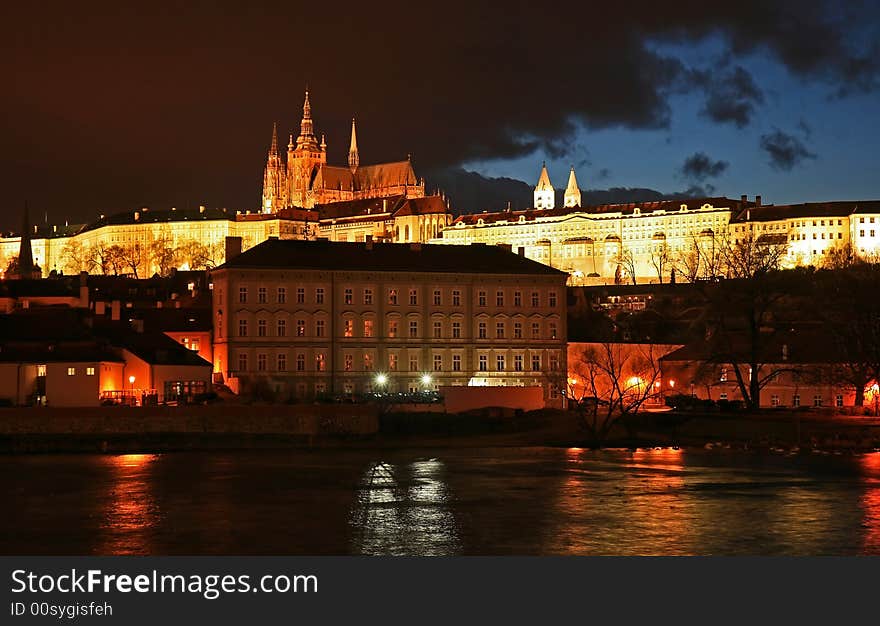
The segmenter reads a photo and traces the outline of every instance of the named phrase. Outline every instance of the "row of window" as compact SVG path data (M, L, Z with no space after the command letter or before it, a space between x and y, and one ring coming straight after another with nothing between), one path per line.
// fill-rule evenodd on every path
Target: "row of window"
M77 376L77 367L67 367L67 376ZM85 367L85 376L95 376L95 367ZM37 374L45 376L45 370L43 370L43 374Z
M512 334L508 336L508 322L498 321L495 325L493 338L498 339L524 339L524 323L517 321L512 323ZM400 320L387 320L386 338L402 338ZM375 336L375 325L372 319L362 320L360 337L371 338ZM355 319L343 319L342 336L348 338L355 338ZM326 337L326 320L318 319L314 320L313 337ZM275 337L288 337L287 319L277 319L275 326ZM257 319L257 337L269 337L269 324L267 319ZM436 320L432 324L432 338L439 339L445 338L443 321ZM418 320L409 320L408 325L408 338L421 338ZM241 317L238 321L238 337L249 337L249 320ZM489 339L489 324L481 320L477 325L477 339ZM307 337L306 319L297 319L295 325L295 337ZM557 321L548 321L546 339L557 339L559 334ZM541 322L531 322L529 339L542 339ZM452 321L450 327L452 339L462 339L462 324L458 321Z
M386 303L393 306L403 303L402 294L398 288L388 288ZM370 288L362 288L360 296L361 304L374 305L374 290ZM283 304L287 303L287 287L276 287L274 303ZM313 304L325 304L326 288L319 287L314 290ZM355 302L354 288L343 288L343 303L352 306ZM506 306L507 296L506 291L498 289L494 293L495 306ZM260 286L257 290L257 304L267 304L269 296L268 288ZM431 303L436 306L443 306L444 302L443 290L434 288ZM409 289L407 303L412 306L419 306L419 289ZM512 293L512 306L523 307L524 297L523 291L517 290ZM480 290L477 297L477 306L484 307L488 306L489 296L488 291ZM452 306L461 306L462 292L458 289L452 289L450 301ZM240 285L238 302L245 305L249 300L249 287ZM540 291L531 291L528 300L532 307L539 307L541 303ZM295 304L306 304L306 289L300 286L296 291ZM550 291L547 296L548 306L556 308L558 301L556 291Z
M510 371L526 371L525 354L514 354L511 362L504 354L496 354L493 371L507 371L510 365ZM357 371L370 372L375 371L375 361L373 353L363 353L359 371L355 369L355 358L353 354L343 354L342 371L348 372ZM327 358L325 352L314 353L313 369L307 371L327 372ZM283 372L288 371L288 355L284 352L275 354L274 371ZM269 354L259 352L256 356L256 371L269 371ZM431 364L432 371L437 372L446 371L443 354L433 354ZM306 354L300 353L295 356L292 371L305 372L307 363ZM392 352L388 356L387 371L399 371L400 359L398 354ZM242 351L238 356L238 371L244 372L249 371L249 355ZM423 372L418 355L409 355L408 366L410 372ZM542 360L540 354L532 354L530 361L530 370L534 372L542 372ZM484 372L489 371L489 356L481 353L478 357L477 370ZM451 358L451 371L456 372L462 371L462 354L453 354ZM552 353L549 358L549 371L560 371L560 360L558 355Z
M779 394L771 394L771 406L776 407L783 406ZM813 407L822 407L824 402L823 396L819 394L813 395ZM800 394L793 394L791 404L792 407L800 407L802 404ZM844 396L838 393L835 397L835 407L844 407ZM718 396L720 400L728 400L728 393L722 393Z

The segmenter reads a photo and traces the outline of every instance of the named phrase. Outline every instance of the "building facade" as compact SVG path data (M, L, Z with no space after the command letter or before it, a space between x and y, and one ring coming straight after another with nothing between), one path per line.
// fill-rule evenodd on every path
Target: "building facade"
M323 394L346 395L382 391L404 392L444 386L541 386L549 404L561 404L565 378L565 343L566 329L565 274L499 248L487 246L450 247L415 244L314 242L270 240L232 259L212 273L214 304L214 366L231 388L246 392L263 389L280 398L310 399Z

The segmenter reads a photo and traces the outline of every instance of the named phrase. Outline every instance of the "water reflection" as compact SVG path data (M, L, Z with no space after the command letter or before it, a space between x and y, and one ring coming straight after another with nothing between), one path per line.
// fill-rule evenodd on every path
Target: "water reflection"
M869 555L880 555L880 452L873 453L862 455L860 459L860 464L864 472L863 476L864 488L861 501L863 516L861 525L864 530L862 537L862 553Z
M99 542L94 551L98 554L133 555L146 555L154 552L152 538L159 520L159 513L152 487L152 470L160 455L142 454L126 454L100 457L110 474L107 487L107 498L100 530L98 534Z
M353 529L353 552L357 554L380 555L452 555L460 552L460 542L454 516L450 508L448 488L444 479L445 465L436 459L429 459L396 466L381 461L369 466L359 485L350 522Z

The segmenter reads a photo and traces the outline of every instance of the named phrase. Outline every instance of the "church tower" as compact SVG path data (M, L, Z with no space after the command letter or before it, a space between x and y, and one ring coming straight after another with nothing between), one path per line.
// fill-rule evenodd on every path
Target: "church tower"
M350 170L354 173L359 165L359 157L357 144L355 118L352 118L351 139L348 160Z
M555 191L550 181L549 175L546 166L544 161L539 179L534 191L534 208L543 209L551 209L555 207Z
M277 131L277 124L273 124L273 133L264 174L262 201L262 213L273 213L286 206L287 176L285 165L278 152Z
M300 131L294 148L292 137L288 149L288 161L287 165L288 187L288 204L305 208L312 208L315 202L310 193L312 180L317 168L326 163L326 145L324 141L319 144L314 131L308 90L306 89Z
M572 165L570 172L568 183L564 196L564 207L581 207L581 192L578 186L574 168Z

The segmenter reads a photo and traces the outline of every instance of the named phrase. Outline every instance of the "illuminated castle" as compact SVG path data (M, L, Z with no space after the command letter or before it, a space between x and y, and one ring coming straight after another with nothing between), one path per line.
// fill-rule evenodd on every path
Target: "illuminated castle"
M424 198L425 182L416 178L410 160L361 166L357 143L355 119L352 119L351 139L347 167L327 165L327 147L323 134L319 142L314 130L308 91L306 91L299 136L294 140L292 133L288 145L286 165L278 149L277 126L274 130L264 173L263 190L261 208L264 213L274 213L282 209L296 207L310 209L316 206L342 201L399 196L410 198Z

